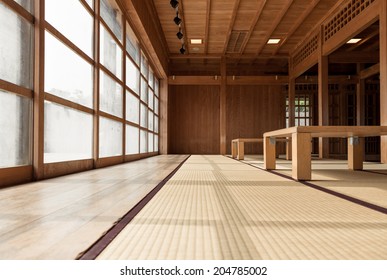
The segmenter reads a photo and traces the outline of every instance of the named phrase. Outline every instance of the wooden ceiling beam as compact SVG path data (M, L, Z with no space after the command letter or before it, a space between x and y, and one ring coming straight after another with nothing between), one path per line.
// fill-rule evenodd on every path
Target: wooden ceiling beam
M209 31L209 23L210 19L211 5L211 0L207 0L206 17L205 35L204 42L204 54L206 54L208 53L208 49Z
M364 79L368 78L372 76L380 73L380 63L378 63L368 68L361 71L360 71L359 75L360 79Z
M289 31L284 39L283 38L277 47L273 52L273 55L277 54L278 52L281 48L294 33L300 26L304 21L310 14L316 6L321 0L314 0L313 2L309 4L300 17L299 16L295 23Z
M235 21L239 6L240 2L240 0L235 0L233 8L232 16L230 22L229 27L226 38L225 44L223 48L223 54L225 54L227 50L227 48L231 35L234 25Z
M263 42L258 48L257 53L256 51L256 56L259 56L266 44L269 38L273 37L273 33L278 26L285 15L289 9L292 4L293 4L294 0L288 0L284 7L281 11L276 17L271 27L267 32Z
M360 52L336 52L330 55L329 56L329 62L332 63L378 63L379 61L379 52L369 51L371 52L358 51Z
M256 57L256 55L252 54L225 54L224 56L227 58L234 59L258 59L256 60L263 59L287 59L290 57L287 55L261 55L260 57ZM203 54L195 54L191 53L183 56L178 54L170 54L169 58L172 60L177 59L219 59L224 55L221 53Z
M267 1L268 0L263 0L265 1L261 1L259 7L258 5L257 10L255 16L254 16L250 26L249 30L243 43L242 44L240 54L243 54L247 44L250 39L251 36L260 17L265 5Z

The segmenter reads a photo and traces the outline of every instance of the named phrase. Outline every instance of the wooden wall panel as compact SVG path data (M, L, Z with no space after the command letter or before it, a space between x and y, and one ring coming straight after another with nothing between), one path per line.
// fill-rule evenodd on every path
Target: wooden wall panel
M170 86L168 99L169 109L168 119L169 127L168 133L169 143L168 153L173 154L219 154L220 150L220 90L219 86L194 86Z
M231 154L231 140L237 138L249 138L262 137L264 132L279 129L285 127L285 96L281 86L273 85L262 85L260 86L229 86L227 89L227 154ZM245 154L262 154L262 144L253 143L251 144L245 144ZM284 147L281 147L281 152L284 152Z

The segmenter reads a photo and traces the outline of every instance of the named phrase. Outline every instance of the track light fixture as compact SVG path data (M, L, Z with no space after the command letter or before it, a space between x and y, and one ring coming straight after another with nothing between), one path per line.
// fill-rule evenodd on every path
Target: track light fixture
M170 5L173 7L171 8L175 8L174 9L178 7L179 3L177 0L171 0L170 3Z
M176 12L176 18L175 16L174 21L176 25L180 25L182 21L182 20L180 17L179 19L178 12Z
M184 44L182 44L182 46L180 50L180 53L183 54L184 54L186 50L185 51Z
M176 34L177 37L180 41L182 39L184 35L183 34L181 31L181 28L179 28L179 30Z

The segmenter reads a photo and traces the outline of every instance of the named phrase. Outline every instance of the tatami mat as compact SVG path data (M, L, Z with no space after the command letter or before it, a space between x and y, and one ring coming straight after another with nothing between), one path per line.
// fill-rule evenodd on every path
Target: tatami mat
M348 170L348 165L346 160L323 159L325 160L314 159L316 160L312 160L312 183L319 186L374 204L382 207L387 208L387 164L383 164L374 162L364 162L364 171L354 171ZM291 161L281 160L278 161L276 173L277 172L291 177ZM261 156L247 156L244 162L263 168L263 160Z
M387 215L325 193L315 190L300 183L255 168L223 156L200 156L196 155L191 157L171 179L100 255L98 259L387 259Z

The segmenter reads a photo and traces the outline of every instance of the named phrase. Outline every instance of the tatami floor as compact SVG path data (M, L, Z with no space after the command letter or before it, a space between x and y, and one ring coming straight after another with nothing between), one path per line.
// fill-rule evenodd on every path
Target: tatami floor
M190 157L187 161L163 188L101 254L98 259L340 259L387 259L387 215L358 204L312 188L306 185L222 156L195 156ZM319 181L315 182L340 191L345 187L341 180L345 180L348 189L347 193L375 203L385 204L387 196L387 176L368 172L351 172L342 168L339 173L335 166L343 164L335 160L330 174L328 161L320 164L326 167L314 175ZM259 159L251 158L249 163L259 166L263 162ZM280 172L289 173L286 165ZM354 185L358 178L362 178L362 183Z
M387 215L383 212L367 207L355 201L362 201L386 210L387 204L387 164L365 163L365 171L347 171L345 161L313 161L312 184L354 198L355 202L314 188L286 177L290 172L290 162L283 160L277 161L277 171L273 173L262 170L262 158L248 156L241 162L219 155L192 155L154 197L100 254L98 259L303 259L387 259ZM130 163L18 186L0 190L0 259L74 259L90 246L187 157L170 155L154 157Z

